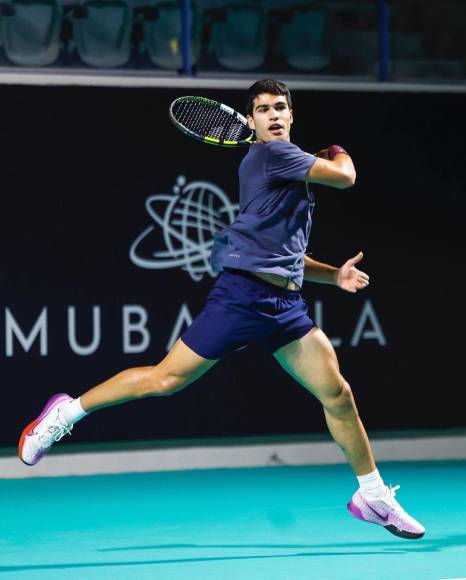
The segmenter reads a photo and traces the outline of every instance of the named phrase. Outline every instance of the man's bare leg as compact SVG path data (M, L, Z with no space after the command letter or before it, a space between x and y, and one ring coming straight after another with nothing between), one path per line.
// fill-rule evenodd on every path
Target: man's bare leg
M179 339L170 352L159 364L153 366L128 369L91 389L75 400L65 393L55 394L47 403L39 417L25 427L21 435L18 447L18 454L22 461L28 465L35 465L50 448L53 443L58 441L66 434L71 432L73 425L87 414L101 408L145 397L169 395L184 388L198 378L214 365L218 361L206 359L198 355Z
M190 349L180 338L164 359L159 363L153 366L133 368L125 370L104 382L90 389L81 396L81 404L84 410L89 413L108 406L124 403L135 399L152 396L164 396L169 395L182 389L200 377L218 361L203 358Z
M301 384L319 399L323 406L328 427L335 441L341 448L356 475L364 475L375 471L375 464L369 441L363 425L359 417L350 387L343 377L340 372L337 358L333 347L323 331L314 327L307 335L279 349L274 356L284 369Z
M426 533L424 527L405 512L395 498L396 488L388 488L384 483L376 467L366 432L359 417L350 387L340 373L336 354L329 340L320 329L314 328L305 336L278 350L275 354L276 359L294 378L318 398L323 405L327 424L336 443L341 447L357 478L360 486L348 504L348 510L355 518L382 526L395 535L408 539L419 539Z

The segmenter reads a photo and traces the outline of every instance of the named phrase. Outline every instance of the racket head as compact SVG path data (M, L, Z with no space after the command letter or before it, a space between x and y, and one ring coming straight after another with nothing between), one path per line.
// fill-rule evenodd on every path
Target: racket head
M249 127L245 117L230 107L212 99L196 96L184 96L176 99L170 104L169 115L171 120L178 129L188 136L207 144L225 147L235 147L248 146L254 142L254 133Z

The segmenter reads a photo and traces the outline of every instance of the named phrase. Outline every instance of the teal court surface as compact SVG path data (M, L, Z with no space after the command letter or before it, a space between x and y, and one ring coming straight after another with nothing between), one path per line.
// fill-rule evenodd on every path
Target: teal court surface
M63 579L250 580L433 580L466 578L466 461L438 461L434 462L389 462L378 465L386 482L402 485L396 496L404 507L425 525L427 532L423 539L414 541L399 539L378 526L361 522L347 515L346 504L355 489L354 477L346 465L197 470L190 471L0 480L0 579Z

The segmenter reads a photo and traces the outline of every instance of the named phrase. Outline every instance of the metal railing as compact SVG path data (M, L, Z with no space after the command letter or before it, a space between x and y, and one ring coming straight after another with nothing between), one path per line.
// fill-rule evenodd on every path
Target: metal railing
M388 12L387 0L378 0L379 20L378 18L379 50L379 82L385 82L389 81L389 35Z

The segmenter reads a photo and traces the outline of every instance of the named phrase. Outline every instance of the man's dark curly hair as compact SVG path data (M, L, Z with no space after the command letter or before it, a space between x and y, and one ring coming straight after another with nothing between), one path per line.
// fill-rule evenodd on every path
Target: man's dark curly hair
M248 90L247 114L252 116L253 112L253 104L254 100L258 95L266 93L276 95L281 95L285 96L289 108L292 109L291 95L287 86L283 83L279 81L271 79L267 79L263 80L256 81Z

